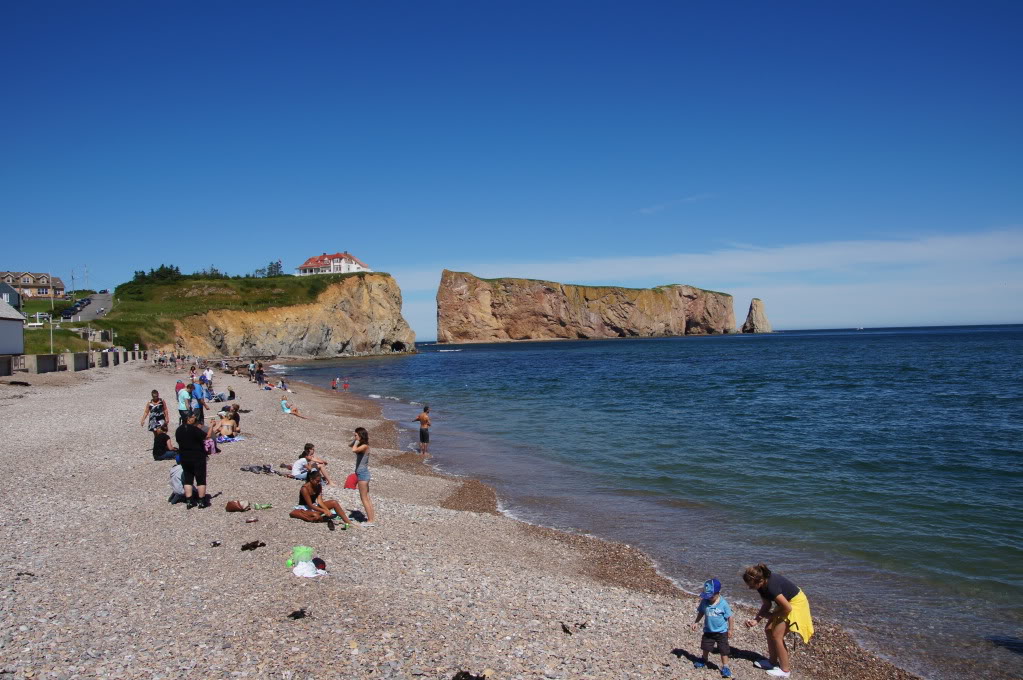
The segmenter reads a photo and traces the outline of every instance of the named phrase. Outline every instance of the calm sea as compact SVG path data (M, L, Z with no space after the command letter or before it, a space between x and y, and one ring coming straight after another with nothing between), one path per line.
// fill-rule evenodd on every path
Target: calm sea
M728 336L478 345L419 345L419 355L315 362L286 368L292 378L325 386L336 374L350 379L353 392L383 400L386 415L403 422L403 446L414 445L413 416L428 402L435 424L431 451L440 470L478 477L497 488L504 511L523 520L619 540L646 549L665 573L687 588L716 575L734 600L751 601L738 575L744 565L763 561L793 579L807 594L816 613L840 622L868 647L928 678L973 676L1023 678L1023 326L996 326L784 332L763 336Z

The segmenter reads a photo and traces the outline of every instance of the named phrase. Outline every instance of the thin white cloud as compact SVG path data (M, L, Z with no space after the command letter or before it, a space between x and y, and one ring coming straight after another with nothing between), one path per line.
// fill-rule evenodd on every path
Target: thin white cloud
M707 193L691 195L680 199L673 200L658 204L641 208L637 212L644 215L651 215L659 213L677 205L696 202L710 199L716 197L717 194Z

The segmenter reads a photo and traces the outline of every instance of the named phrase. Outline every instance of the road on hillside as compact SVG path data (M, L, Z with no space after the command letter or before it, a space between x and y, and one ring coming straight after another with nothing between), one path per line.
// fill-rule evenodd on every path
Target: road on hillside
M104 316L108 313L112 305L112 294L97 294L91 295L92 302L72 318L72 322L87 322L95 320ZM98 311L103 307L105 311L101 313Z

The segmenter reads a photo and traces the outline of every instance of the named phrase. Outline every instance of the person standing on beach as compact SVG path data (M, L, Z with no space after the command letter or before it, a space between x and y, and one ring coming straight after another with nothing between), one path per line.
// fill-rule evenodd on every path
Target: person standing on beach
M343 391L348 393L349 389L349 379L346 377L343 382Z
M204 411L208 409L206 402L208 396L205 389L197 379L192 385L192 407L198 422L201 426L205 422Z
M180 420L179 425L183 425L186 421L189 414L192 413L192 383L188 383L181 388L177 393L178 401L178 408L180 416Z
M206 496L207 472L207 456L204 440L215 435L214 429L210 428L209 433L204 433L196 424L196 415L193 413L188 415L186 423L178 427L175 435L181 460L183 489L186 502L186 510L198 506L202 508L209 507L210 503ZM193 486L196 495L193 497Z
M809 603L802 590L786 577L773 573L765 564L760 563L745 570L741 576L749 588L757 590L763 603L755 618L746 621L745 625L750 628L755 627L762 619L768 618L765 631L769 653L768 663L759 659L754 665L767 671L770 676L789 678L791 671L789 656L784 640L785 634L792 630L799 634L805 643L809 641L814 632Z
M357 477L357 487L359 491L361 500L367 519L361 526L365 527L375 527L375 511L369 493L369 484L371 477L368 465L370 452L368 431L362 427L357 427L354 432L355 437L351 444L353 452L356 456L355 473Z
M254 360L250 360L248 367L248 375L250 383L254 381L255 377L255 372L256 366Z
M420 426L419 432L420 452L424 457L428 457L428 451L430 439L430 434L431 420L429 415L430 407L426 405L421 413L415 418L413 422L418 422Z
M721 583L715 578L705 581L695 621L691 625L692 630L697 630L701 619L704 619L703 634L701 640L702 659L693 662L694 668L698 669L707 667L709 654L717 646L721 659L720 675L724 678L732 678L732 673L728 665L730 652L728 637L731 619L733 614L728 602L720 595Z
M161 426L167 424L167 417L168 409L165 401L161 399L157 390L152 390L151 395L151 400L147 404L139 425L145 425L148 418L148 430L154 432Z
M336 377L332 380L331 385L331 389L335 391L337 390L338 382L338 377Z

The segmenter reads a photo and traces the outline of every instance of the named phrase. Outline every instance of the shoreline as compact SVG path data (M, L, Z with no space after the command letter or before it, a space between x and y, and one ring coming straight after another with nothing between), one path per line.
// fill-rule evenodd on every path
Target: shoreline
M281 671L312 675L449 680L460 669L494 678L675 678L704 680L707 671L695 671L686 655L698 654L699 635L687 631L697 602L656 572L656 566L636 548L529 524L498 514L494 490L473 479L438 474L398 447L398 427L373 400L302 383L292 398L309 420L282 415L277 392L260 392L243 377L216 376L217 386L233 386L241 403L244 441L222 445L224 452L209 459L212 509L191 511L166 503L168 463L151 461L148 432L138 422L150 388L167 396L178 373L144 364L115 370L30 378L31 387L0 386L0 433L10 445L0 455L13 484L0 502L7 568L0 575L6 605L0 614L1 670L15 675L135 677L229 676L280 677ZM241 472L240 465L292 462L305 441L313 441L339 482L355 462L346 446L348 433L357 425L368 427L373 445L372 490L379 525L338 531L286 517L299 487L294 479ZM822 621L811 644L796 647L794 669L801 678L908 679L914 677L862 650L847 634ZM751 667L752 650L765 651L762 631L739 626L733 632L733 669L739 677L767 677ZM293 576L283 563L293 545L310 545L327 561L329 576L307 580ZM273 510L225 514L224 502L234 499L273 503ZM325 486L325 496L339 499L347 510L360 509L356 492ZM59 474L43 474L24 460L50 460L58 454ZM39 497L57 501L62 512L38 512ZM267 546L246 553L238 547L257 538ZM23 426L50 417L46 429ZM288 616L301 608L309 613L299 621Z
M665 575L657 562L642 550L633 546L590 534L576 533L532 523L512 516L500 510L500 501L495 489L475 478L440 472L429 465L416 453L408 452L388 459L383 463L418 476L437 477L454 481L474 488L468 501L441 505L449 509L499 515L516 524L525 535L540 540L552 540L567 545L585 557L587 575L602 583L644 594L654 594L679 600L697 601L697 594L688 592L673 579ZM876 678L888 678L900 680L921 680L921 676L916 675L890 660L867 649L839 623L814 616L815 634L809 645L797 639L796 648L810 652L807 658L801 658L798 671L801 675L819 680L838 678L845 680L870 680ZM344 394L350 399L361 400L374 408L377 416L389 422L393 430L393 448L398 449L398 422L384 417L381 403L368 397L337 391L292 378L291 382L328 397ZM737 603L732 609L752 617L757 610ZM821 647L833 653L829 656L813 654L811 647ZM766 642L758 649L766 653ZM750 661L758 657L747 652ZM445 503L456 497L454 493Z

